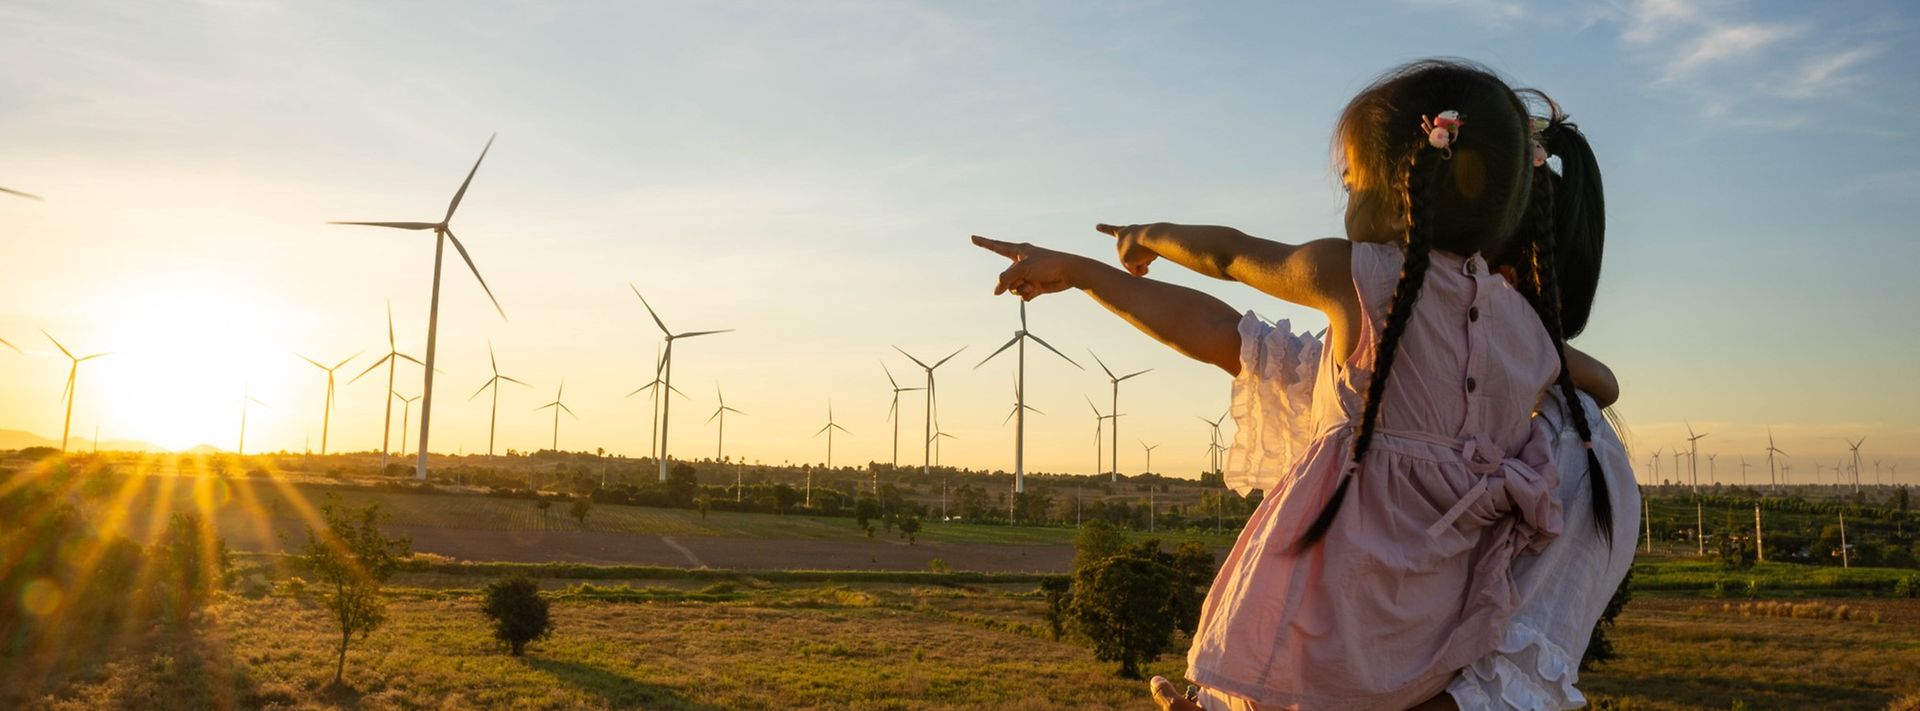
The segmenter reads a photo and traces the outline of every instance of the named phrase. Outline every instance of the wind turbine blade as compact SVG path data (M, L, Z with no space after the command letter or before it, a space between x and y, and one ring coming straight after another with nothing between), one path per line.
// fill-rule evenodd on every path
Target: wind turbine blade
M896 416L898 408L898 400L897 396L891 401L889 410L885 418L885 421L892 422Z
M651 388L655 387L656 383L650 383L640 387L624 396L627 397L631 397L636 394L649 390Z
M72 353L69 351L61 344L43 329L41 331L46 338L50 341L65 355L71 360L73 357Z
M372 372L386 362L395 357L395 353L390 353L377 360L367 368L349 380L349 384L351 384L368 374Z
M577 416L570 408L563 404L559 404L559 407L571 417L577 419Z
M0 339L0 344L16 352L17 353L21 353L20 349L4 339Z
M725 333L734 331L734 329L723 329L716 330L689 332L675 335L674 338L678 339L683 338L689 338L699 336Z
M630 283L630 288L636 296L642 301L643 305L656 323L662 333L672 339L672 332L665 326L663 322L644 297L638 292L637 287Z
M837 424L830 424L830 427L843 433L851 434L849 430Z
M830 423L828 425L824 426L819 430L818 430L814 436L817 437L821 434L826 432L834 426Z
M110 355L108 352L98 353L92 354L78 358L75 362L82 362Z
M494 349L489 339L488 347L490 366L491 370L498 376L497 359L495 355Z
M447 229L446 233L449 240L454 246L493 304L503 320L507 320L503 309L493 294L462 243L451 231Z
M892 346L897 351L924 369L931 369L926 364L897 346Z
M442 223L450 221L461 202L469 186L498 133L491 135L482 152L470 171L468 175L452 199Z
M389 334L390 353L397 352L397 348L390 300L386 305L387 309L387 318Z
M70 370L70 374L63 389L60 399L64 401L71 395L74 385L76 374Z
M501 375L496 377L502 381L518 384L530 387L530 384L508 376Z
M676 387L669 385L666 386L671 393L680 395L684 399L690 399L690 397Z
M395 357L406 360L420 366L425 367L425 363L412 356L400 353L392 353L393 357Z
M1010 410L1007 416L1003 420L1003 426L1012 420L1015 414L1019 411L1019 407L1017 406Z
M959 349L958 349L948 356L935 363L932 367L936 369L959 354L961 352L967 347L963 346Z
M1082 366L1069 357L1065 356L1062 352L1056 349L1038 336L1029 333L1028 336L1048 350L1054 353L1071 364L1075 365L1075 368L1085 370Z
M1023 405L1026 409L1033 412L1041 415L1045 415L1044 411L1041 410L1035 407Z
M327 370L325 365L306 356L298 354L296 356L322 370Z
M351 221L331 221L327 224L341 225L372 226L411 230L427 230L440 226L434 223L412 222Z
M1094 352L1089 349L1089 354L1094 358L1096 362L1107 375L1110 379L1114 379L1114 374Z
M733 408L729 406L724 406L726 407L722 407L723 410L737 414L743 415L747 414L740 410Z
M468 400L471 401L484 392L490 387L494 387L498 378L490 379L473 394Z
M1001 353L1006 351L1018 342L1021 336L1016 335L998 349L974 366L977 369L985 364Z
M560 404L556 401L539 406L534 409L536 411L547 409L555 407Z
M1097 408L1092 402L1089 396L1083 395L1083 400L1084 398L1092 411L1093 411L1097 419L1106 417L1100 413Z
M365 351L363 350L354 354L354 355L342 360L331 368L327 369L331 372L345 366L349 362L363 355Z
M1123 381L1152 371L1152 368L1132 373L1117 379L1119 381Z
M0 186L0 192L6 193L30 199L38 201L45 201L40 196L6 188Z
M712 423L724 410L724 408L720 408L715 410L713 414L704 422L706 423Z
M890 370L885 366L884 361L882 361L883 371L886 375L891 387L897 391L899 387L897 382L891 374ZM4 341L0 341L0 343L4 343Z

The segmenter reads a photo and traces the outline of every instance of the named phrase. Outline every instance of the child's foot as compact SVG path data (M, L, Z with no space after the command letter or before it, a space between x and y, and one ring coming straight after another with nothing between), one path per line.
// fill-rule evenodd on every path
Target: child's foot
M1200 706L1194 702L1182 696L1171 681L1161 676L1155 676L1149 681L1151 693L1157 705L1164 711L1201 711Z

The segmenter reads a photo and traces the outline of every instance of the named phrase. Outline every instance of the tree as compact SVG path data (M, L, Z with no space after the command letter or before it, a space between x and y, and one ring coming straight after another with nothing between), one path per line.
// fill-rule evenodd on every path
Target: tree
M535 507L541 512L543 524L543 528L545 528L548 517L552 504L550 500L543 498L536 499Z
M1168 590L1179 583L1179 574L1157 560L1130 554L1120 554L1094 562L1075 572L1070 615L1078 631L1092 642L1096 659L1120 663L1119 676L1139 679L1141 664L1155 659L1169 647L1176 620Z
M176 512L171 516L167 527L152 551L159 560L160 577L158 588L160 606L175 623L185 622L192 613L202 607L214 589L222 586L231 570L231 557L225 541L219 537L193 512Z
M1074 537L1075 554L1071 568L1076 571L1088 565L1120 552L1127 544L1127 533L1104 521L1092 520L1080 525Z
M552 628L548 601L540 596L537 584L523 575L517 575L490 583L485 591L486 599L482 612L494 622L494 636L509 646L511 655L522 656L527 643L548 637Z
M347 509L331 496L320 510L326 527L319 531L307 527L308 544L300 558L319 580L331 586L332 592L325 596L324 605L339 626L340 635L334 685L341 683L346 655L352 638L358 636L363 639L385 621L384 604L379 595L381 585L410 553L410 540L402 538L388 539L378 528L384 517L377 502L362 509Z
M902 535L906 537L910 545L914 544L916 539L916 535L921 529L921 524L919 518L915 516L906 516L899 521L898 527Z
M856 501L854 508L854 516L856 520L856 528L869 529L872 521L883 516L883 509L880 501L872 498L861 498Z
M1580 671L1589 671L1596 664L1614 659L1616 655L1610 640L1606 633L1614 626L1616 617L1630 601L1632 596L1632 573L1630 569L1604 609L1602 616L1596 623L1591 633L1589 645L1579 665Z
M591 501L586 497L578 497L572 500L569 512L569 515L574 518L583 528L591 509Z
M712 507L712 500L710 496L702 495L696 498L695 503L697 509L702 519L706 520L709 513Z

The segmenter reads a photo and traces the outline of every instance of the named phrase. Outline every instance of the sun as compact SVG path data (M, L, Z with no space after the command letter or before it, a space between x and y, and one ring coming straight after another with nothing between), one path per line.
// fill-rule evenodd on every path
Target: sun
M94 372L81 374L82 403L96 402L106 439L134 438L179 451L203 443L230 450L236 445L240 400L248 390L258 397L284 391L285 368L264 367L274 357L292 358L275 345L277 324L270 306L257 294L240 295L209 285L169 285L160 289L132 289L109 297L102 309L101 333L114 345L111 356L98 360ZM283 445L250 435L249 452ZM89 429L76 420L76 432Z

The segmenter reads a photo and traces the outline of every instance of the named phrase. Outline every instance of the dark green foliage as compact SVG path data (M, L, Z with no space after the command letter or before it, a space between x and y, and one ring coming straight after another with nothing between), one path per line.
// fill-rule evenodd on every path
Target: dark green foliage
M1050 576L1040 582L1039 588L1047 603L1046 618L1052 638L1056 640L1063 639L1067 633L1068 607L1072 598L1072 578L1068 576Z
M578 497L573 500L570 506L569 515L574 518L584 528L586 520L591 511L591 503L589 499L585 497Z
M224 587L232 568L231 557L225 542L194 512L175 512L153 550L158 566L155 595L159 606L174 623L182 623L206 602L214 589Z
M1082 524L1075 533L1074 544L1076 551L1072 566L1076 570L1120 552L1127 542L1127 534L1118 528L1102 520L1091 520Z
M900 532L908 541L910 545L914 543L916 535L921 529L921 522L917 517L909 516L901 519L898 523L898 527Z
M1091 642L1096 659L1119 663L1119 676L1139 679L1140 665L1156 658L1170 646L1177 618L1168 590L1179 584L1180 574L1153 558L1122 554L1096 561L1075 572L1069 615L1078 631Z
M378 524L384 518L377 503L356 510L343 507L332 497L320 508L326 526L321 530L307 529L308 543L300 559L330 591L324 598L325 606L339 626L340 635L334 684L340 684L349 643L354 636L364 638L385 621L384 603L380 597L380 586L410 553L410 540L390 539L381 534Z
M537 583L522 574L492 582L485 590L484 614L493 620L494 636L508 645L512 656L522 656L527 643L548 637L552 626L549 611L549 603L541 597Z
M1606 632L1614 626L1616 619L1632 598L1632 573L1630 569L1605 607L1602 615L1593 628L1588 646L1579 665L1580 671L1590 671L1594 665L1616 658L1616 653Z

